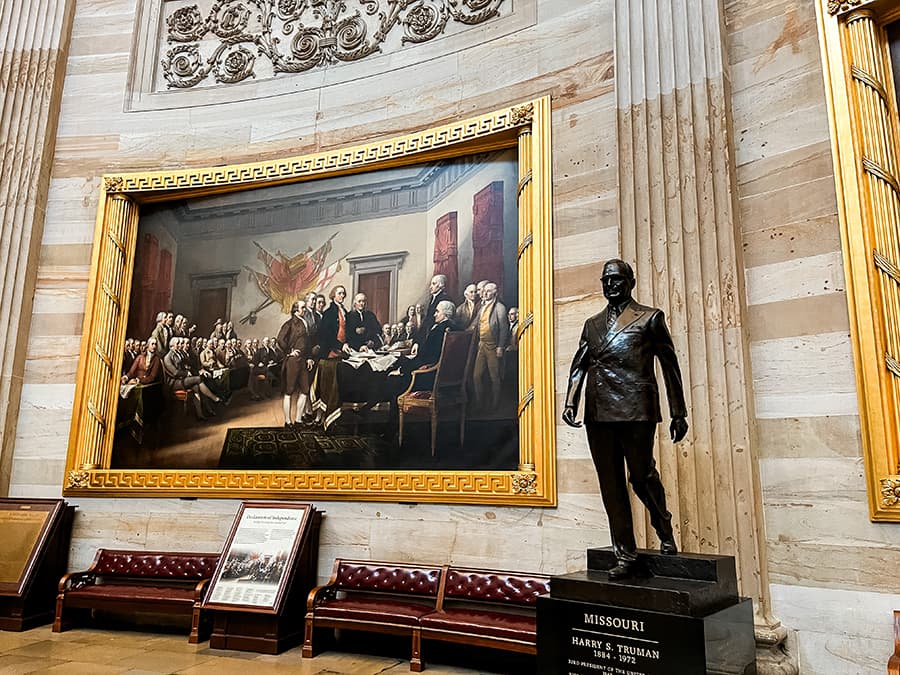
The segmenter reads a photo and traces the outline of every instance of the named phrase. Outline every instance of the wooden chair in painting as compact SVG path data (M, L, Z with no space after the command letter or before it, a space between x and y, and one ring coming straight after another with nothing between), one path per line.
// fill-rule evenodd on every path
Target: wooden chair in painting
M459 420L459 446L463 446L465 438L465 419L468 400L467 386L472 370L475 343L473 331L449 331L445 334L440 356L437 364L413 371L411 384L397 399L399 414L399 445L403 443L405 417L424 417L430 419L432 456L435 455L438 422L455 414Z

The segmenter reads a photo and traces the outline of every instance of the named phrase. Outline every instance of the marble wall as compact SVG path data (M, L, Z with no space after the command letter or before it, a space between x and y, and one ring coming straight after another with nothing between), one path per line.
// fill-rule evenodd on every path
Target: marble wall
M534 27L407 68L402 78L392 73L323 88L313 98L304 93L182 109L124 112L135 3L83 0L77 7L64 90L33 313L13 470L11 494L58 495L67 441L100 177L103 173L148 168L194 166L297 154L390 135L478 113L548 93L553 97L554 175L560 370L572 349L585 313L601 308L595 280L585 277L598 259L615 254L615 106L612 75L612 5L608 2L558 1L539 4ZM419 558L557 572L583 567L584 546L609 543L597 483L582 434L563 432L559 440L560 508L553 510L332 502L319 505L327 511L320 562L320 573L326 576L335 555L383 558ZM121 500L80 500L71 566L87 565L97 545L173 548L189 538L195 547L217 549L234 512L235 501Z
M562 383L584 317L603 307L598 285L601 259L617 254L617 169L612 0L538 0L534 26L406 67L401 78L394 72L303 93L190 107L125 112L136 1L80 0L76 8L50 183L11 475L11 495L58 496L63 475L100 176L107 172L203 165L303 153L400 133L549 93L553 108L555 342L557 381ZM750 352L774 614L794 631L789 644L808 673L880 672L892 646L890 608L900 606L900 585L891 574L900 556L899 526L868 522L828 130L814 11L808 0L727 0L724 5L746 293ZM557 430L559 507L552 509L330 502L318 504L326 511L319 570L324 577L334 556L425 559L558 573L583 567L585 546L608 544L607 527L583 431L561 426ZM237 502L127 499L79 500L70 567L85 567L97 546L174 548L189 540L192 548L217 550L225 535Z
M891 608L900 606L900 585L893 574L900 559L900 530L895 524L869 523L862 464L858 414L821 60L813 2L794 0L758 3L736 0L725 3L740 216L742 231L754 396L774 614L797 633L791 647L799 652L802 673L881 673L893 648Z

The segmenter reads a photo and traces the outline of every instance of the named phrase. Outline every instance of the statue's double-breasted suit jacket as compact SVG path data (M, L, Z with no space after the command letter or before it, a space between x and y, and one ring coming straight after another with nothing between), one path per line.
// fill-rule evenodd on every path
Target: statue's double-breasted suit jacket
M671 337L666 326L663 312L657 309L641 305L632 300L621 312L612 327L607 328L609 307L586 321L570 372L566 401L566 405L577 409L582 387L585 388L585 421L593 422L647 421L657 423L661 421L659 390L655 373L654 358L659 360L668 398L671 417L686 417L686 410L681 375Z
M641 305L631 300L609 326L609 307L586 321L569 376L566 405L576 412L581 390L585 388L585 419L590 450L598 475L604 504L610 523L610 534L617 558L621 561L636 561L636 549L631 509L627 489L628 482L648 509L651 523L662 541L673 541L671 515L666 508L665 493L653 457L653 446L656 426L661 420L658 385L655 373L655 359L660 363L672 417L687 417L682 381L673 344L661 310ZM624 474L627 461L628 480Z

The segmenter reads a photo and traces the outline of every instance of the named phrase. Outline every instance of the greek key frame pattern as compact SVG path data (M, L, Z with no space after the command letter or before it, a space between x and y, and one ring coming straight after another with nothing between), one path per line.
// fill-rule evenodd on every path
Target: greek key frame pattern
M243 496L282 498L293 497L451 503L492 503L548 507L556 504L555 442L521 446L519 468L505 471L269 471L247 470L110 469L114 439L105 418L109 416L114 382L109 373L117 338L124 328L128 298L109 285L112 278L123 280L133 253L139 206L145 198L152 201L187 198L195 195L243 189L349 171L394 166L404 160L410 163L500 147L519 147L519 161L530 172L537 156L537 168L549 173L550 151L538 156L522 138L549 134L549 96L472 118L370 144L269 161L217 167L107 175L102 178L101 212L95 237L100 250L89 293L91 322L82 351L63 494L75 496L191 496L233 498ZM538 296L544 279L533 273L532 250L528 250L525 276L520 266L520 285L529 299ZM552 363L543 349L526 361L531 393L536 370L551 368L543 377L552 381ZM520 419L520 438L532 438L537 411L533 393ZM530 190L519 187L519 207L528 215L530 233L535 209ZM544 394L544 410L552 411L552 391ZM540 313L542 320L549 323L552 311ZM534 313L528 312L528 328L535 321ZM544 204L542 210L551 214L553 205ZM535 472L535 453L541 454ZM549 219L543 229L549 234Z
M299 178L363 167L372 164L409 157L418 154L442 149L470 141L476 141L513 128L531 124L533 116L523 113L531 104L504 109L485 115L414 134L405 135L378 143L328 151L279 160L200 169L124 174L103 176L107 192L141 193L223 187Z
M357 495L362 491L378 491L386 497L402 499L422 494L441 493L456 493L485 496L510 494L518 474L510 472L399 472L395 473L350 471L318 472L241 471L126 470L98 470L72 472L66 487L96 490L137 490L155 492L180 492L186 489L232 492L236 490L264 491L275 493L309 493L319 496Z

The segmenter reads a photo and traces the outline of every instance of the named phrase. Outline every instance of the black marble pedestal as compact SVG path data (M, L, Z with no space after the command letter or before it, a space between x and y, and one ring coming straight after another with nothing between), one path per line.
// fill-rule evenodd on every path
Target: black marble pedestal
M717 674L752 675L756 674L752 601L738 597L734 561L732 557L689 554L665 557L650 551L639 551L639 576L611 581L605 571L616 565L612 549L589 549L588 554L589 570L551 578L551 596L537 599L538 671L543 675L694 675Z

